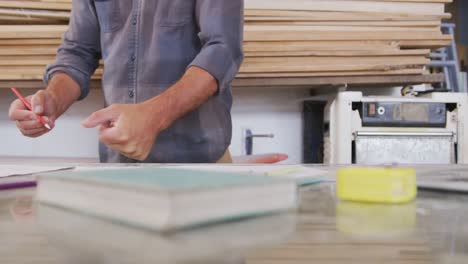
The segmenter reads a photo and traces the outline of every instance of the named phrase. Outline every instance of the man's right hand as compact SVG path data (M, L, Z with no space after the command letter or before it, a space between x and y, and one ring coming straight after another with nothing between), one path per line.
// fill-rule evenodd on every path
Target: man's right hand
M33 111L28 110L24 104L18 99L11 104L9 112L9 116L12 121L16 121L17 126L23 135L34 138L41 136L49 131L38 119L36 114L40 115L47 121L51 128L53 128L57 119L80 97L81 91L79 85L70 77L64 73L56 73L51 79L46 90L40 90L37 93L26 98L31 104Z
M11 120L16 122L18 128L24 136L35 138L43 135L49 132L39 120L36 115L37 114L41 115L53 129L55 121L59 117L57 101L56 97L49 90L39 90L37 93L26 98L31 104L33 111L28 110L24 104L18 99L17 99L11 104L9 112L9 117Z

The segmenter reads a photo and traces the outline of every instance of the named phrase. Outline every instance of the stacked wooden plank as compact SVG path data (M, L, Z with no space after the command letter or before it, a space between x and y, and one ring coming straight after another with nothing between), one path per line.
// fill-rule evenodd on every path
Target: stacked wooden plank
M71 0L32 0L24 1L0 0L0 81L8 81L41 80L46 65L54 61L55 56L57 49L61 42L61 38L67 27L71 5Z
M452 36L443 35L440 30L441 20L451 16L443 11L446 4L452 0L264 0L245 0L245 24L244 49L246 57L239 73L237 83L259 80L280 78L292 80L299 78L336 78L345 81L352 77L364 77L387 76L389 82L396 76L413 76L426 74L424 67L429 61L428 56L429 50L450 44ZM0 81L31 80L40 80L46 64L53 61L63 33L67 27L72 0L28 0L22 1L0 0ZM99 80L103 69L99 69L94 78ZM327 83L328 79L320 81Z
M238 78L281 77L313 77L330 76L335 77L352 76L399 75L418 75L425 74L424 66L428 64L430 49L448 45L453 37L442 34L440 28L441 20L451 16L445 13L445 4L451 0L312 0L245 0L245 50L246 58Z
M59 24L68 23L70 6L71 0L29 0L24 1L0 0L0 22L2 25L7 24Z

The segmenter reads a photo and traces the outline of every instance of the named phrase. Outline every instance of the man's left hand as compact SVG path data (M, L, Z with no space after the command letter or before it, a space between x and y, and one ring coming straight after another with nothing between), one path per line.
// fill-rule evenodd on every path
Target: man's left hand
M87 128L92 128L100 126L99 135L100 141L112 149L119 152L123 155L132 159L142 161L147 158L158 135L163 130L163 118L154 115L148 104L143 103L139 104L115 104L94 113L81 124Z

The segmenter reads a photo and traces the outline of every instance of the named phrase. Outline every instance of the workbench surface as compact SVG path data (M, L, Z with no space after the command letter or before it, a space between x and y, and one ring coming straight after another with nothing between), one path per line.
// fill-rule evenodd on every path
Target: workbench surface
M141 229L137 229L59 209L35 204L33 200L35 188L0 192L0 264L106 263L238 263L261 264L352 264L357 263L418 264L459 264L466 263L468 256L468 196L462 194L427 192L420 192L415 202L402 205L378 205L350 203L336 200L334 183L324 183L300 189L300 206L297 214L293 213L227 223L164 235ZM459 167L456 169L468 172L468 168Z

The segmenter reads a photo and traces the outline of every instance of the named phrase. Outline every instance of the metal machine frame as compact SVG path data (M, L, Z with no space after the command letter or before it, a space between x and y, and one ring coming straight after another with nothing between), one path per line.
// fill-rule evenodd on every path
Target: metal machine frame
M326 112L328 116L324 117L329 120L329 135L324 138L324 162L331 164L350 164L355 163L354 156L354 142L358 136L366 135L399 136L407 138L419 136L433 137L444 136L451 136L454 146L453 163L468 164L468 95L461 93L435 93L427 94L421 97L366 97L360 92L340 92L327 106ZM359 112L355 106L367 102L375 102L379 103L390 102L417 103L432 103L436 102L449 105L450 111L447 111L446 123L445 127L373 127L364 126Z

